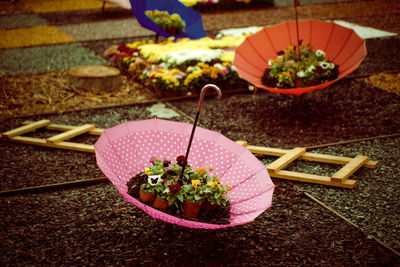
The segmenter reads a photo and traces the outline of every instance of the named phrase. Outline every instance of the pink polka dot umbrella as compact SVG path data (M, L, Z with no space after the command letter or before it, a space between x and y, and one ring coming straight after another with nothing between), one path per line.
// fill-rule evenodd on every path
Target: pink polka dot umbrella
M151 119L139 121L131 121L106 129L95 144L96 161L99 167L126 200L144 211L154 218L170 223L192 228L215 229L249 223L271 206L274 187L266 168L248 149L234 142L218 132L212 131L192 124L159 119ZM213 167L213 173L220 175L222 184L228 184L233 188L228 192L229 201L231 205L229 224L215 224L196 221L176 217L147 205L128 194L127 182L137 174L143 171L153 157L171 159L175 158L186 153L187 164L196 168ZM219 88L214 85L206 85L202 91L196 117L197 121L205 91L209 88L215 89L220 94Z

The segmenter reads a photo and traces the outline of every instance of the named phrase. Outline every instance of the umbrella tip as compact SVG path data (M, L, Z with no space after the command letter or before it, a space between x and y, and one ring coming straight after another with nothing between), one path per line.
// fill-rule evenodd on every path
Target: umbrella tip
M206 92L209 88L213 89L217 92L219 101L221 98L222 100L222 93L219 87L213 84L206 84L202 89L200 94L200 98L198 103L197 112L200 112L204 99Z

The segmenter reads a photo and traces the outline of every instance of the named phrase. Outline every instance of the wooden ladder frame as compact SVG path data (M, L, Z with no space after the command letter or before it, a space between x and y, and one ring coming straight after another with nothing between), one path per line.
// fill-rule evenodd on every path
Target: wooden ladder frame
M354 188L357 182L348 178L361 167L372 168L376 168L379 162L370 160L365 156L359 155L353 158L306 152L306 148L297 147L290 150L275 148L248 145L247 141L237 141L236 143L246 147L251 152L256 155L278 156L279 158L266 167L271 177L298 181L303 182L314 183L346 188ZM79 126L72 126L60 124L52 124L50 120L46 119L34 122L24 122L23 126L1 133L0 140L47 147L94 153L94 145L65 141L79 135L86 134L100 136L105 129L96 128L91 124L86 124ZM331 177L284 170L284 168L292 162L299 159L318 162L345 165ZM48 130L61 131L61 133L45 139L25 136L22 135L34 131L43 127Z
M266 167L271 177L298 181L303 182L314 183L345 188L355 188L357 181L348 179L353 174L361 167L372 168L376 168L378 164L378 161L369 160L367 156L359 155L353 158L329 155L316 153L306 152L306 148L297 147L289 150L277 148L264 147L248 145L246 141L237 141L237 143L245 147L254 154L259 155L278 156L279 158L271 163ZM343 165L343 167L333 175L331 177L284 170L284 168L296 159L298 159L326 163Z

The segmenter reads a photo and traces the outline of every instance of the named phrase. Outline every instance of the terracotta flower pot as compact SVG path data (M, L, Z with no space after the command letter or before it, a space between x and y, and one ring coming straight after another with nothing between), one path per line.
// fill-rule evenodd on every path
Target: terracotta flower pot
M196 203L184 200L183 203L183 212L186 217L191 218L197 218L202 204L200 203Z
M148 192L141 188L140 189L140 201L144 203L152 203L155 198L155 194L153 193Z
M203 204L203 208L208 211L210 211L216 209L217 205L218 204L212 204L206 199Z
M157 196L154 201L153 203L153 207L160 210L165 211L168 207L169 206L168 201L163 199L157 195Z

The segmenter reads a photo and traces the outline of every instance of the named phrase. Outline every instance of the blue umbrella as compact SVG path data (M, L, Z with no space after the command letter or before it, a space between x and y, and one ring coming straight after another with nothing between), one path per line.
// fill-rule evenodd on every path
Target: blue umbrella
M173 36L176 38L183 38L198 39L206 36L206 35L202 21L201 13L198 12L186 6L177 0L130 0L132 10L136 17L138 22L144 27L155 32L157 34L167 38ZM150 10L154 10L157 9L163 11L168 11L169 14L178 13L186 25L185 30L175 35L170 35L172 34L166 32L162 29L149 18L145 13L145 11Z

